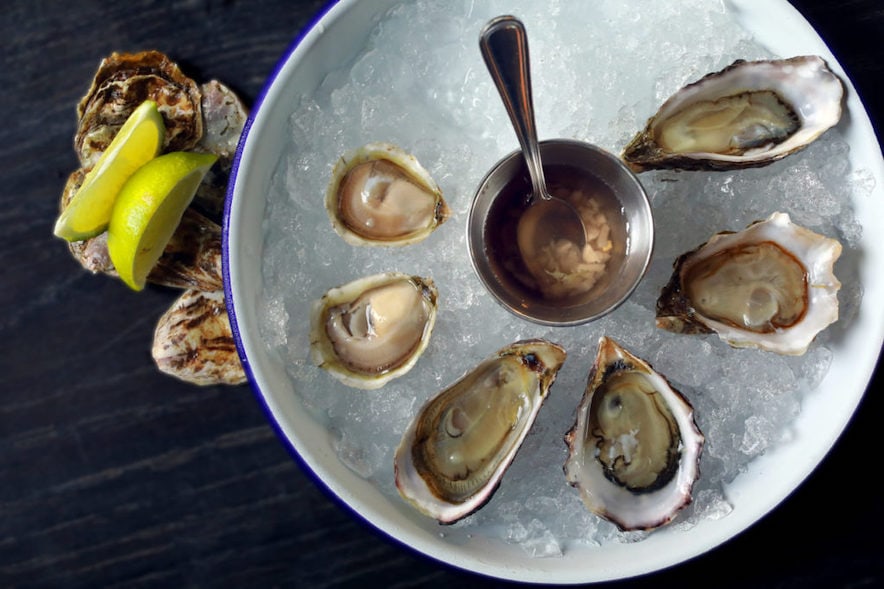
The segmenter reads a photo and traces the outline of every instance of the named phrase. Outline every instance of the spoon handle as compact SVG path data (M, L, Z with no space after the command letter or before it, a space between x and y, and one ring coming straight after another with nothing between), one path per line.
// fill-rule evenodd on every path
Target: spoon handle
M534 113L530 75L529 55L526 31L522 22L512 16L500 16L488 22L480 33L480 49L487 67L505 105L523 151L534 190L532 194L547 199Z

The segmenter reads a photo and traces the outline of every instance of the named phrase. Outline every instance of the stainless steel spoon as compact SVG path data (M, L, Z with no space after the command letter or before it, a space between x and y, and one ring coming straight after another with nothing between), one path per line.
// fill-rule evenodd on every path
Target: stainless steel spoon
M568 202L550 194L547 188L541 160L540 147L538 143L531 88L528 45L526 31L521 21L511 16L501 16L489 21L480 33L480 49L488 69L504 103L521 146L532 184L533 189L527 200L528 206L521 216L517 228L517 239L520 252L526 265L536 275L541 269L532 268L532 262L540 248L558 239L569 240L582 250L586 242L585 227L577 210Z

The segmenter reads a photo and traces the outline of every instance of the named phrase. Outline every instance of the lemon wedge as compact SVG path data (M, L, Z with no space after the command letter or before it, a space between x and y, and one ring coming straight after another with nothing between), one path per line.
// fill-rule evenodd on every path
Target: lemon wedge
M137 107L127 119L93 168L87 173L81 186L57 220L54 229L54 235L70 241L84 240L102 233L107 227L116 196L127 179L138 169L157 155L162 148L165 132L164 122L155 102L148 100Z
M110 257L121 279L134 290L140 290L144 287L147 275L156 263L180 222L184 212L192 200L197 189L205 175L217 159L217 155L188 152L174 152L157 157L140 167L124 184L117 197L108 226L107 246Z

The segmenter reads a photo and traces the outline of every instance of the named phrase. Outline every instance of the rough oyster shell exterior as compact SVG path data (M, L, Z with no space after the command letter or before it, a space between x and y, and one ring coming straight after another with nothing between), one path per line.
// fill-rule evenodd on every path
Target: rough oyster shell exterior
M156 326L151 354L160 371L190 383L203 386L221 384L234 385L246 382L246 376L238 355L222 291L206 292L186 290L161 317Z
M160 371L197 385L242 384L247 378L235 348L223 293L220 219L233 155L248 113L241 101L229 88L214 80L199 86L165 55L154 50L137 53L114 53L102 60L88 92L77 105L78 125L74 142L82 167L70 174L61 198L60 207L63 211L83 181L86 173L102 154L132 111L146 99L157 101L166 129L163 151L192 150L214 153L222 160L204 180L162 255L148 277L150 283L186 289L158 321L151 352ZM107 233L89 239L67 244L72 254L84 268L94 273L117 275L107 251Z
M194 147L203 135L202 97L198 85L182 73L179 67L165 55L156 50L137 53L114 53L102 60L89 90L77 106L78 125L75 137L75 148L82 166L88 168L93 166L130 114L145 100L150 99L155 101L164 120L166 129L163 151L189 150Z
M219 225L198 212L190 206L185 212L180 223L157 263L147 277L148 282L173 288L194 289L207 292L223 290L221 243L221 229ZM82 241L66 242L74 258L89 272L118 276L107 250L107 232ZM60 209L65 208L85 177L85 170L80 168L70 175L62 195Z

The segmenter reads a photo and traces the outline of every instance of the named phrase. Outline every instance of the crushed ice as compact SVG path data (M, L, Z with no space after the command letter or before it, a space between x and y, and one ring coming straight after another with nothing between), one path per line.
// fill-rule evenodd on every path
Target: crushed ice
M646 277L628 303L600 321L577 328L544 328L517 320L490 300L472 271L465 243L465 219L475 187L494 162L519 147L478 51L478 32L488 19L508 12L524 20L530 38L535 102L540 138L567 137L590 141L617 153L663 101L680 87L739 58L770 57L736 22L723 3L704 0L653 3L616 0L578 2L512 0L505 2L417 2L398 5L376 24L367 46L353 61L327 76L318 90L293 99L289 146L280 156L265 215L263 336L268 349L286 359L293 384L307 409L333 432L340 460L375 484L395 502L400 500L393 484L392 457L402 431L422 403L500 347L525 337L545 337L564 346L570 354L529 437L492 500L480 511L444 531L449 538L488 535L520 545L530 556L558 556L572 543L632 542L645 535L623 533L588 512L563 478L564 434L571 426L600 334L609 335L667 376L691 401L707 441L693 503L676 520L677 529L690 529L702 518L725 518L732 508L721 489L747 468L748 462L785 438L804 396L823 379L832 357L826 343L852 322L862 294L855 272L861 228L850 205L851 198L868 194L874 181L866 171L848 169L847 145L836 128L803 152L762 169L728 173L647 172L639 177L651 196L657 229L655 257ZM840 294L841 320L820 336L803 358L785 358L765 352L731 349L713 336L678 336L654 328L654 302L669 275L674 258L722 230L737 230L778 210L788 212L795 222L841 240L846 248L835 270L844 285ZM329 288L367 274L392 270L431 276L440 290L440 310L432 343L414 370L378 391L351 391L309 364L309 304ZM372 141L392 141L415 155L441 186L454 216L425 242L405 248L352 248L334 234L322 204L332 165L341 153Z

